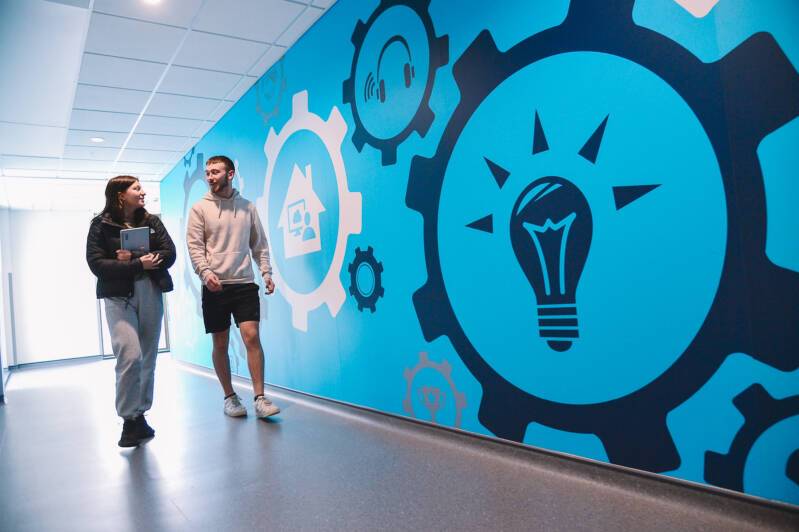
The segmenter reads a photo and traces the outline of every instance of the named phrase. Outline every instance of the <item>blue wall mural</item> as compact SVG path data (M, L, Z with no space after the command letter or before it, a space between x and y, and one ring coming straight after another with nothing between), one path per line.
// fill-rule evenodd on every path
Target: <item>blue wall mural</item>
M170 297L173 355L210 367L211 339L203 333L198 282L186 254L184 238L188 207L205 193L205 158L225 153L237 162L236 188L256 204L272 248L276 294L262 302L267 382L461 429L799 504L799 221L796 209L799 132L799 4L791 0L762 2L667 0L508 2L488 10L482 1L341 0L243 97L160 184L165 223L184 249L177 265L176 290ZM235 372L247 375L243 345L232 334L231 360Z

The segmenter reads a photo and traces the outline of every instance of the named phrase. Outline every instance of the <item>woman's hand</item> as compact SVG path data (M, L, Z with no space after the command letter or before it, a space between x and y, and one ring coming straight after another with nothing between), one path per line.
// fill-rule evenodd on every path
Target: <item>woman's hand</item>
M140 258L144 270L153 270L158 268L163 261L162 257L158 254L148 253Z
M127 261L131 260L131 254L130 250L123 250L121 249L116 251L117 258L118 260Z

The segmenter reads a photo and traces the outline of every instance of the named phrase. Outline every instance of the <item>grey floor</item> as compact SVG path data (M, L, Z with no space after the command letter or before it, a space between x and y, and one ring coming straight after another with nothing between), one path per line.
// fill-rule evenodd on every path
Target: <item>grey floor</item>
M188 367L164 356L159 359L156 381L156 403L148 418L157 433L154 439L136 449L119 449L116 444L121 426L113 412L113 361L97 361L25 368L12 374L6 390L6 404L0 406L0 530L105 530L570 530L799 530L798 508L777 505L560 456L455 433L279 390L268 390L284 411L273 421L226 418L222 413L219 386L209 372ZM251 413L251 393L240 382L237 387Z

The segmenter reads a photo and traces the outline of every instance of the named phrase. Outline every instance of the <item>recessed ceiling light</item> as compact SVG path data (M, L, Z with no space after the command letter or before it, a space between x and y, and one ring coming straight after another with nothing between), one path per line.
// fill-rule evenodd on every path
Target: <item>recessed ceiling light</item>
M90 140L95 143L100 143L104 142L104 138L98 137L94 137L90 138Z
M153 5L160 3L161 0L144 0L145 3Z

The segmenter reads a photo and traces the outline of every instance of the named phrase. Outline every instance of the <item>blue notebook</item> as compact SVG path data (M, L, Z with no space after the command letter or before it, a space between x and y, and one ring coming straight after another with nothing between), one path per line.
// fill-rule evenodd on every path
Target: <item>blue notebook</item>
M121 230L120 235L121 245L121 249L125 250L149 252L149 241L150 227L141 227L139 228L127 229Z

